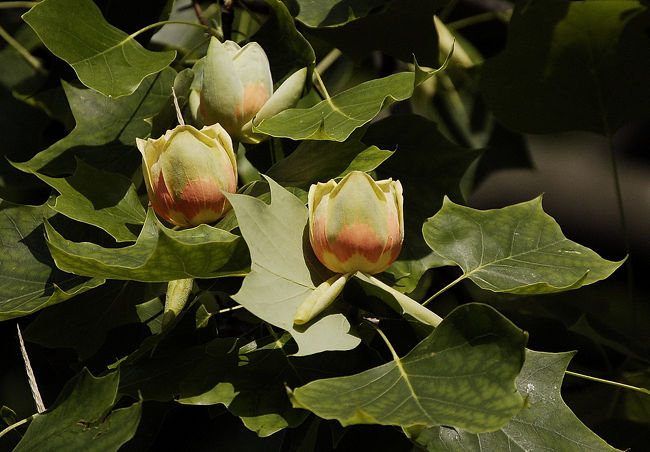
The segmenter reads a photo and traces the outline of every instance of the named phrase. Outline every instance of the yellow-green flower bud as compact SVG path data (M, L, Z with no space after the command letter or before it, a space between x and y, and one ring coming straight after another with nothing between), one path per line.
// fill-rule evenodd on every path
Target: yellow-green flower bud
M404 237L403 216L403 196L400 182L390 179L375 182L368 174L358 171L352 171L337 184L334 180L311 186L308 197L309 211L310 240L316 256L329 269L338 273L349 273L359 271L368 274L374 274L384 270L398 258Z
M251 42L242 47L232 41L219 42L214 36L210 42L207 54L200 64L195 65L195 71L202 71L201 80L200 95L190 94L190 110L194 113L196 124L221 124L235 140L248 143L256 143L266 139L266 135L252 132L253 120L257 123L295 105L301 96L304 87L307 71L305 67L288 78L274 94L269 63L265 52L257 42Z
M177 126L158 139L136 139L136 144L143 157L143 170L146 187L152 205L157 214L166 220L176 225L185 227L217 221L231 206L222 192L234 193L237 188L237 175L236 158L233 151L231 138L219 124L204 127L200 130L188 125Z

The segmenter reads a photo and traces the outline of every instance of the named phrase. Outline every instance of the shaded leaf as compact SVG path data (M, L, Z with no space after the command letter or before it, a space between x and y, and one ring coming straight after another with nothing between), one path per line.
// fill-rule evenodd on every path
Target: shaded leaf
M336 419L343 425L370 423L408 427L417 426L452 425L476 432L489 431L502 427L525 405L514 384L524 360L524 351L527 335L488 305L468 304L456 309L446 317L438 327L403 358L394 357L393 361L355 375L313 381L304 386L293 389L292 399L294 406L308 409L324 419Z
M360 341L350 330L350 324L343 314L327 310L306 325L296 326L293 321L297 308L316 287L331 275L317 260L305 235L308 221L308 213L304 203L288 192L271 179L267 178L271 191L271 204L267 205L261 200L244 195L227 195L235 211L241 232L249 247L252 262L251 271L246 277L239 292L232 297L252 313L264 320L289 332L300 346L297 355L306 355L328 350L348 350L357 346Z
M193 228L175 231L168 229L161 224L150 208L145 223L135 244L120 248L104 248L98 245L86 242L78 243L67 240L46 222L47 244L58 267L76 274L89 276L100 275L107 278L140 281L157 282L188 278L208 278L238 275L244 275L248 264L246 252L240 237L219 229L204 224Z
M605 260L591 250L564 237L559 225L542 208L542 196L530 201L499 209L482 211L458 205L446 198L440 211L424 223L423 232L426 242L436 253L456 263L463 271L462 278L469 278L481 288L497 292L506 292L522 294L535 294L556 292L573 289L605 279L625 261L616 262Z
M443 68L425 72L416 66L416 72L401 72L386 77L365 82L324 100L309 108L295 108L286 110L270 118L262 120L254 129L272 136L283 137L299 140L309 139L320 140L345 141L354 130L369 122L380 112L394 102L407 99L413 94L413 88Z
M433 22L433 17L449 0L394 0L384 2L387 7L377 9L363 17L335 27L320 28L309 30L313 34L357 60L367 56L374 50L378 50L391 56L411 63L414 55L421 64L432 67L438 65L438 35ZM369 5L378 3L365 1L360 3ZM332 20L338 16L332 14Z
M66 178L53 178L37 172L32 173L56 190L61 194L50 205L52 209L75 220L97 226L112 235L118 242L136 240L136 235L127 225L140 225L144 222L146 214L132 182L124 176L100 170L86 164L78 159L75 174ZM21 168L21 164L14 163L14 167ZM25 166L26 172L30 172L29 167Z
M385 5L388 0L373 0L360 2L353 0L327 0L323 1L303 0L295 0L297 12L296 19L310 27L330 27L344 24L360 18L364 17L374 9Z
M91 154L97 154L97 159L106 158L104 165L94 165L110 172L112 166L116 167L115 172L125 172L130 176L134 168L129 168L122 155L110 152L108 148L103 147L100 153L96 147L110 143L118 148L122 146L121 153L131 155L130 163L140 164L141 158L134 146L136 137L144 138L150 133L151 125L146 120L160 111L171 95L171 87L176 73L171 69L166 69L160 73L148 77L132 95L115 99L109 98L91 90L78 87L62 82L65 93L77 124L71 133L38 154L28 161L21 164L22 169L34 172L41 170L47 165L47 175L70 174L75 165L74 158L70 157L67 161L59 161L65 152L72 149L76 150L87 146ZM85 162L90 163L88 158L84 158Z
M560 390L565 370L574 353L546 353L526 350L526 360L517 381L517 387L521 394L527 396L528 406L514 417L506 426L495 432L474 434L458 429L446 427L436 427L424 430L417 438L417 442L431 451L448 450L461 450L471 452L507 450L512 451L528 451L547 450L572 452L577 450L610 452L617 451L587 428L574 414L561 398Z
M422 275L427 269L452 264L449 260L434 254L424 241L421 234L422 222L439 208L445 195L458 200L463 200L460 187L462 178L475 160L480 157L482 151L463 148L451 142L440 133L436 123L417 115L401 115L386 118L371 125L363 138L364 143L376 145L383 149L396 149L394 155L377 169L378 177L399 179L404 189L404 206L405 238L401 254L396 262L386 270L395 278L394 287L401 291L410 292L414 290Z
M286 158L273 165L267 172L268 176L277 181L280 185L297 187L308 189L310 185L319 182L325 182L330 179L342 177L354 170L366 172L373 170L394 153L392 151L379 149L375 146L367 146L359 141L350 139L343 142L311 141L304 141L299 144L295 151Z
M502 53L485 62L482 73L481 89L489 106L503 124L518 131L533 133L543 133L581 129L603 134L611 133L628 122L647 117L650 110L650 95L646 88L650 73L650 42L645 30L650 22L650 12L640 2L631 0L574 2L566 0L554 0L545 2L518 2L513 12L506 48Z
M315 53L310 44L296 28L295 23L284 3L279 0L265 0L271 11L270 17L255 34L252 39L261 45L268 57L271 68L272 78L277 83L283 78L304 67L310 68L306 79L311 80L311 71L315 61Z
M134 435L140 420L141 402L136 402L128 407L112 410L118 399L119 372L112 372L103 377L94 378L86 368L66 385L52 407L38 416L32 421L23 438L13 451L32 451L89 450L116 451Z
M130 36L106 22L99 9L91 0L43 0L23 15L23 19L33 28L50 51L70 64L83 84L109 97L118 97L131 94L136 90L145 77L160 72L172 62L176 55L175 51L153 52L144 48Z
M102 284L106 280L102 276L90 279L62 272L56 267L47 249L43 234L43 221L56 213L47 206L18 206L5 201L0 201L0 242L2 246L0 259L0 321L29 314L43 308L66 300L78 294Z
M155 292L156 286L149 289L144 285L131 282L117 281L108 281L101 290L89 291L76 297L70 301L41 312L28 326L24 332L25 339L30 342L37 343L49 348L70 348L76 351L80 360L85 360L92 356L102 346L110 330L119 326L134 323L156 323L155 316L162 312L162 303L156 298L157 303L148 302L138 305L137 303L150 297L149 292ZM161 284L158 288L160 293L165 293Z

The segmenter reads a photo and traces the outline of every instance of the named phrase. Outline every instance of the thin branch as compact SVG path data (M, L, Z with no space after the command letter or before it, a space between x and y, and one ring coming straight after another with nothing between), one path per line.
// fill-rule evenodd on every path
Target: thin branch
M566 369L565 373L568 375L593 381L610 385L617 387L642 393L646 395L650 396L650 389L643 388L630 385L622 383L591 376L570 371Z
M201 6L198 0L193 0L192 2L197 18L198 19L200 23L207 27L208 27L208 29L207 33L211 35L212 34L210 30L209 31L209 26L207 20L206 20Z
M7 32L4 28L0 26L0 37L6 40L8 44L12 47L37 71L42 74L45 74L46 72L42 66L40 61L36 58L24 47Z
M18 323L16 323L17 330L18 336L21 352L24 362L29 384L32 394L33 398L35 402L38 413L41 413L45 411L44 404L38 388L35 376L32 368L30 362L25 346L21 332L20 327Z
M29 422L38 416L38 413L36 413L32 415L7 427L0 432L0 437L4 436L4 435L22 425L28 422Z
M234 0L223 0L221 12L221 17L224 40L230 40L232 33L232 27L234 20Z
M467 277L467 274L463 274L460 276L455 280L448 284L437 292L422 303L422 306L426 306L428 303L447 290L462 280Z

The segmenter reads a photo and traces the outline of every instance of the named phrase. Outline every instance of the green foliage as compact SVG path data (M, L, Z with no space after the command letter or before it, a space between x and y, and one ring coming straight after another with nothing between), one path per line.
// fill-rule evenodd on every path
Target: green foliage
M133 93L146 76L157 73L166 68L175 59L175 52L170 51L161 53L148 51L130 36L106 22L97 6L91 0L48 0L41 2L24 15L24 20L33 28L50 51L70 64L83 84L110 97L119 97Z
M53 451L65 449L115 451L132 438L140 421L141 409L141 401L123 408L113 409L118 397L119 372L113 372L103 377L95 378L85 367L79 375L68 383L51 409L39 415L33 420L23 438L14 450L19 451L41 450L46 451Z
M590 131L605 137L613 167L641 142L633 123L649 118L650 16L646 3L635 0L520 0L509 10L493 9L504 2L462 2L438 0L236 0L230 13L221 2L94 0L42 0L23 12L26 2L4 2L0 9L14 11L0 19L0 109L6 113L0 123L0 336L4 344L0 390L0 450L349 450L592 451L642 450L648 443L649 383L647 283L643 273L645 237L627 237L625 247L614 244L580 204L569 206L582 221L562 227L524 190L508 195L520 204L486 199L482 189L525 169L555 161L557 154L528 155L528 133ZM217 223L170 229L149 205L136 138L157 138L181 122L194 126L209 35L221 41L259 42L268 59L276 89L296 70L307 67L307 82L296 106L252 124L267 138L258 144L234 143L239 171L239 191L226 194L232 208ZM335 275L318 260L310 241L308 195L311 185L341 178L353 171L367 172L376 180L399 180L403 189L403 235L401 253L383 273ZM375 239L355 212L327 212L356 220L336 232L336 259L345 259L353 244L366 254ZM13 323L19 323L46 411L36 414ZM293 322L299 306L308 300L334 303L303 325ZM188 289L169 317L168 284L183 279ZM256 86L247 86L237 116L265 101ZM172 205L178 201L161 179L151 186ZM556 172L559 178L581 175L590 168L573 165ZM329 280L346 283L335 297L320 284ZM545 206L555 216L563 214L549 189ZM214 194L203 188L184 199L195 203ZM616 187L618 197L629 203L639 194ZM584 376L565 380L568 365ZM606 199L608 184L591 196ZM596 253L629 260L609 261Z
M563 291L577 288L606 278L624 262L614 262L603 259L591 250L564 237L558 224L542 210L540 197L528 202L489 211L480 211L455 204L446 197L440 211L423 225L423 233L426 241L435 252L457 264L463 271L462 277L468 277L482 288L494 291L524 294L539 294Z

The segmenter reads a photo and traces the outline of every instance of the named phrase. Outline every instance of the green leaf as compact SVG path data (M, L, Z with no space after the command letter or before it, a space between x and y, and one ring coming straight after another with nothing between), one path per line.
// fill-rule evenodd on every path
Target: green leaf
M144 222L146 214L133 184L130 180L121 175L100 170L86 164L82 160L77 160L77 167L73 176L62 178L50 177L37 172L32 172L40 179L57 190L60 194L50 206L54 210L75 220L96 226L104 230L114 237L118 242L135 240L136 236L127 225L140 225ZM14 163L17 168L24 168L26 172L30 172L29 167Z
M32 421L23 438L13 451L36 451L87 450L116 451L134 435L140 420L141 402L136 402L128 407L112 410L118 399L119 372L112 372L103 377L95 378L86 368L66 385L52 407L38 416Z
M527 335L488 305L468 304L456 309L446 317L438 327L403 358L394 357L393 361L355 375L318 380L293 390L293 406L309 409L321 418L338 420L342 425L369 423L407 427L419 426L454 425L475 432L491 431L503 426L523 408L524 402L515 387L515 379L522 366Z
M227 195L235 211L241 232L249 247L252 262L251 271L246 277L239 292L232 297L256 316L289 332L300 346L297 355L306 355L328 350L348 350L357 346L361 341L350 331L351 327L344 315L333 310L336 304L305 325L298 326L293 323L294 316L298 307L317 286L331 275L317 260L312 251L306 231L308 220L307 207L297 198L288 192L268 177L271 193L271 204L267 205L261 200L244 195Z
M99 290L92 290L78 296L68 302L50 308L40 313L25 329L24 336L27 341L39 344L49 348L69 348L76 351L81 361L89 358L102 347L109 331L114 328L128 324L141 323L148 324L155 323L162 311L162 303L156 298L149 302L137 305L139 301L164 293L165 288L162 284L151 287L137 283L121 281L109 281ZM151 307L151 312L146 311Z
M276 83L286 76L304 67L308 67L309 71L307 80L311 80L311 69L315 63L315 53L310 44L300 32L296 29L296 25L285 4L279 0L265 0L270 9L270 17L255 34L252 39L262 46L269 59L273 79Z
M108 98L91 90L78 87L62 82L65 93L76 121L76 126L70 134L36 155L30 160L21 164L22 169L32 172L39 171L47 165L47 175L70 174L76 165L74 157L63 154L72 149L78 153L82 150L87 152L83 159L89 164L91 159L99 160L94 166L110 171L114 167L113 171L130 175L135 166L141 163L141 155L134 149L135 137L145 138L149 133L152 125L146 120L159 112L171 95L171 88L176 72L170 68L158 74L148 77L132 95L116 99ZM117 153L108 147L96 148L110 143Z
M417 115L399 115L386 118L371 125L362 139L364 143L373 144L383 149L396 149L394 155L376 170L380 178L393 178L401 181L404 192L404 204L405 238L401 254L396 262L387 271L395 278L394 287L401 291L412 292L427 269L446 265L453 265L453 263L433 253L424 241L421 232L422 222L440 208L444 194L458 200L463 200L460 187L462 178L474 161L480 157L482 151L463 148L451 142L440 133L436 123Z
M459 205L445 198L442 209L422 226L425 241L435 252L459 265L464 272L461 278L469 278L481 288L497 292L505 292L521 294L536 294L556 292L573 289L605 279L625 261L616 262L605 260L591 250L564 237L558 224L542 210L542 196L533 200L500 209L481 211Z
M372 51L377 50L407 62L411 62L414 55L421 64L432 67L438 64L438 36L432 17L450 0L393 0L383 2L387 6L370 12L364 17L349 21L339 26L314 29L308 30L312 34L339 49L357 61L369 56ZM330 17L338 21L341 16L337 9ZM368 5L378 3L374 0L354 3Z
M247 257L240 237L205 224L189 229L174 231L163 226L150 208L145 223L135 245L119 248L105 248L89 242L78 243L67 240L46 221L45 226L47 235L46 240L52 256L58 267L72 273L88 276L101 275L106 278L152 282L157 282L189 278L208 278L238 275L245 275L247 266Z
M354 130L369 122L380 112L394 102L407 99L413 94L414 86L418 85L444 67L426 73L416 66L416 72L402 72L378 79L365 82L324 100L309 108L295 108L286 110L270 118L261 121L254 129L272 136L290 138L294 140L303 140L307 139L320 140L345 141Z
M296 0L298 12L296 19L310 27L329 27L341 25L366 16L374 9L385 5L388 0L372 0L360 2L353 0L322 0L318 1L310 0Z
M609 445L586 427L562 400L560 390L565 370L574 353L546 353L526 350L526 360L517 381L518 391L527 397L527 407L515 416L506 426L495 432L474 434L459 429L446 427L436 427L424 430L417 438L417 442L431 451L448 450L460 450L471 452L508 450L519 452L543 450L551 450L561 452L583 451L604 452L612 452L617 450Z
M263 438L288 427L295 427L304 421L309 413L293 408L287 396L284 385L286 381L299 382L300 378L296 373L295 367L290 365L282 348L291 336L287 335L266 347L262 347L254 350L246 350L246 346L239 349L237 359L229 363L228 367L221 365L219 378L212 378L214 386L199 395L189 395L196 393L196 384L187 379L181 386L181 396L178 400L179 404L204 405L224 404L232 414L240 417L245 426ZM196 379L205 384L205 377Z
M319 182L325 182L330 179L342 177L354 170L366 172L373 170L393 154L393 151L383 150L375 146L367 146L359 141L350 139L341 143L337 142L317 141L304 141L299 144L295 151L286 158L273 165L267 172L268 176L277 181L280 185L297 187L308 189L310 185Z
M136 90L145 77L159 72L166 68L175 58L175 51L153 52L144 48L130 36L106 22L99 9L91 0L43 0L23 15L23 19L33 28L50 51L70 64L83 84L109 97L118 97L131 94Z
M650 94L647 89L647 81L650 77L650 41L645 31L650 23L650 14L642 2L629 0L573 2L565 0L544 1L516 3L509 27L508 41L504 52L485 62L482 73L481 89L488 104L499 120L509 127L522 132L543 133L580 129L608 135L628 122L647 117L650 110Z
M101 285L104 281L104 277L90 279L62 272L55 265L47 249L43 235L43 220L56 214L47 205L39 206L19 206L0 200L0 234L2 245L0 260L0 321L30 314L45 307L61 302L87 290Z

